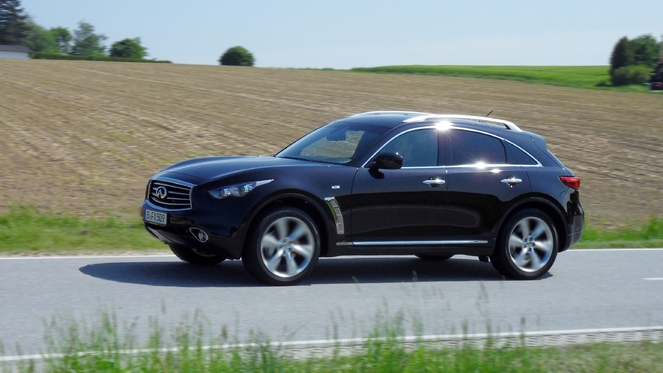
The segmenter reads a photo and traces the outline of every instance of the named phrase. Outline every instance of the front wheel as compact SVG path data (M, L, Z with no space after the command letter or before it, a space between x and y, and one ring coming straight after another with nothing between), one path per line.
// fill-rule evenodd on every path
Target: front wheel
M272 211L263 217L251 231L242 258L244 264L249 273L257 279L271 285L291 285L300 281L314 269L320 254L320 238L315 224L308 214L298 209L288 207Z
M201 252L195 250L186 246L171 244L169 246L172 252L180 259L186 262L196 265L212 266L217 264L225 260L226 258L220 255L208 254Z
M549 216L539 210L533 209L528 209L520 212L509 219L501 231L495 251L491 258L491 263L500 273L507 277L526 280L537 279L548 271L555 261L558 250L558 236L554 225Z

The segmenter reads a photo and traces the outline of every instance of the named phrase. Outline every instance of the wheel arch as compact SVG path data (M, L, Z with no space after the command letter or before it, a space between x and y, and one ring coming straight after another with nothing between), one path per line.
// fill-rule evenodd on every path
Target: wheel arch
M303 211L311 217L316 225L320 238L320 256L326 256L330 244L331 232L331 227L329 223L332 219L331 212L326 211L323 204L318 198L303 191L287 191L266 198L255 205L248 215L248 217L243 225L242 242L246 245L248 236L259 221L269 212L282 207L292 207Z
M516 214L526 209L536 209L541 211L550 217L556 229L559 243L559 252L565 251L568 247L568 229L566 221L562 212L562 207L547 199L540 197L535 197L533 198L529 198L514 206L503 216L499 224L496 236L497 240L496 242L499 243L503 232L504 225Z

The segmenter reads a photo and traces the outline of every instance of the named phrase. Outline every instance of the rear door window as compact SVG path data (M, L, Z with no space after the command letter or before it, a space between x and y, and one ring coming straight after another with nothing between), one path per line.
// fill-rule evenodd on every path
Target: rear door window
M448 135L450 150L450 157L447 162L449 166L461 166L506 164L506 155L505 148L501 140L495 137L480 133L462 130L449 130Z

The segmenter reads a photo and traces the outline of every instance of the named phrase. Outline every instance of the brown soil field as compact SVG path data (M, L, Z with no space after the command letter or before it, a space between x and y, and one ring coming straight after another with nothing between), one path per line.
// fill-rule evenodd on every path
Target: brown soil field
M162 166L187 158L207 155L272 154L310 130L338 118L360 112L376 110L403 110L480 115L493 111L491 116L516 122L521 128L544 135L552 152L582 179L581 197L588 221L597 226L623 226L663 212L663 94L628 93L558 87L507 81L443 77L365 74L347 72L187 65L0 59L0 214L13 205L36 206L40 211L87 216L137 217L147 179Z

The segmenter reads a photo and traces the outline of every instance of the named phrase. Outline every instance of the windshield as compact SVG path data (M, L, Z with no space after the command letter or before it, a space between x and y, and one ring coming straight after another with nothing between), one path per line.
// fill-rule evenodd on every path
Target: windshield
M276 155L278 157L291 158L328 163L345 164L354 160L376 143L390 128L384 127L343 121L329 124L318 129L308 134L286 148Z

